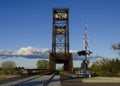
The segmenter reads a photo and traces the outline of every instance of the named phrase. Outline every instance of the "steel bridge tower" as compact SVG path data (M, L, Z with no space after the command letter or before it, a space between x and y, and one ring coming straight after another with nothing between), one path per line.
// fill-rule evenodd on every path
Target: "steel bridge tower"
M53 23L52 38L52 51L49 56L49 69L50 71L55 70L56 70L56 63L63 63L64 65L64 70L67 71L71 71L72 73L73 69L73 64L72 53L69 52L69 9L67 8L54 8L53 11Z

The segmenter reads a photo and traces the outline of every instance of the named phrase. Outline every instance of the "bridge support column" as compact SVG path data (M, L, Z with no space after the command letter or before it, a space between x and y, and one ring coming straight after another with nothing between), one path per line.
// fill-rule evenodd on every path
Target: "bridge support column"
M70 53L68 64L69 66L68 67L68 71L73 72L73 60L72 53Z
M72 53L69 53L68 57L66 57L62 58L65 60L62 60L59 62L64 64L64 71L74 72L73 71L73 60ZM55 71L56 69L56 63L59 63L57 59L56 60L54 56L53 58L53 56L50 52L49 57L49 71ZM65 59L64 58L67 58L67 60ZM59 58L59 57L58 56L58 58Z
M64 64L64 70L66 71L73 72L73 63L72 54L70 53L68 61L65 63Z
M55 60L50 53L49 58L49 71L55 71L56 69L56 64Z

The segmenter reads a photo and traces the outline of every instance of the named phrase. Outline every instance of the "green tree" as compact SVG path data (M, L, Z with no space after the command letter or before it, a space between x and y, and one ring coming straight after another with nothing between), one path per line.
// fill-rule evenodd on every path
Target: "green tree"
M16 66L15 62L11 61L5 61L1 63L1 68L2 68L4 73L7 74L14 74Z
M38 61L37 62L37 68L40 69L48 69L48 61L46 60L40 60Z

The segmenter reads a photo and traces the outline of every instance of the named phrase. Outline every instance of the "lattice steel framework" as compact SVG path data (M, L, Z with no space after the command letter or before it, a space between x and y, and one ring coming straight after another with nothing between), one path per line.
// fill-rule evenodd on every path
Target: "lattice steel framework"
M67 8L54 8L53 11L53 23L52 38L52 51L49 56L49 70L51 71L56 70L56 63L63 63L64 65L64 70L67 71L71 71L72 73L73 69L73 64L72 53L69 52L69 9Z
M59 56L62 57L59 55L63 54L67 55L69 52L69 24L68 20L69 16L68 13L69 15L68 11L69 13L69 9L65 8L67 9L58 8L54 9L53 10L53 33L52 37L53 35L52 40L52 51L53 55L57 55L58 58Z

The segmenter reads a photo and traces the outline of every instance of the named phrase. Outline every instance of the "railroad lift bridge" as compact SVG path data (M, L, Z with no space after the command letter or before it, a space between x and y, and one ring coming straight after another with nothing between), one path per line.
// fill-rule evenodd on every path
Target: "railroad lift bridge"
M56 70L56 65L57 63L62 64L64 64L64 70L66 71L73 72L73 60L72 53L69 52L69 9L67 8L54 8L53 11L53 22L52 26L53 24L52 29L52 52L50 52L49 57L49 70L52 71Z

